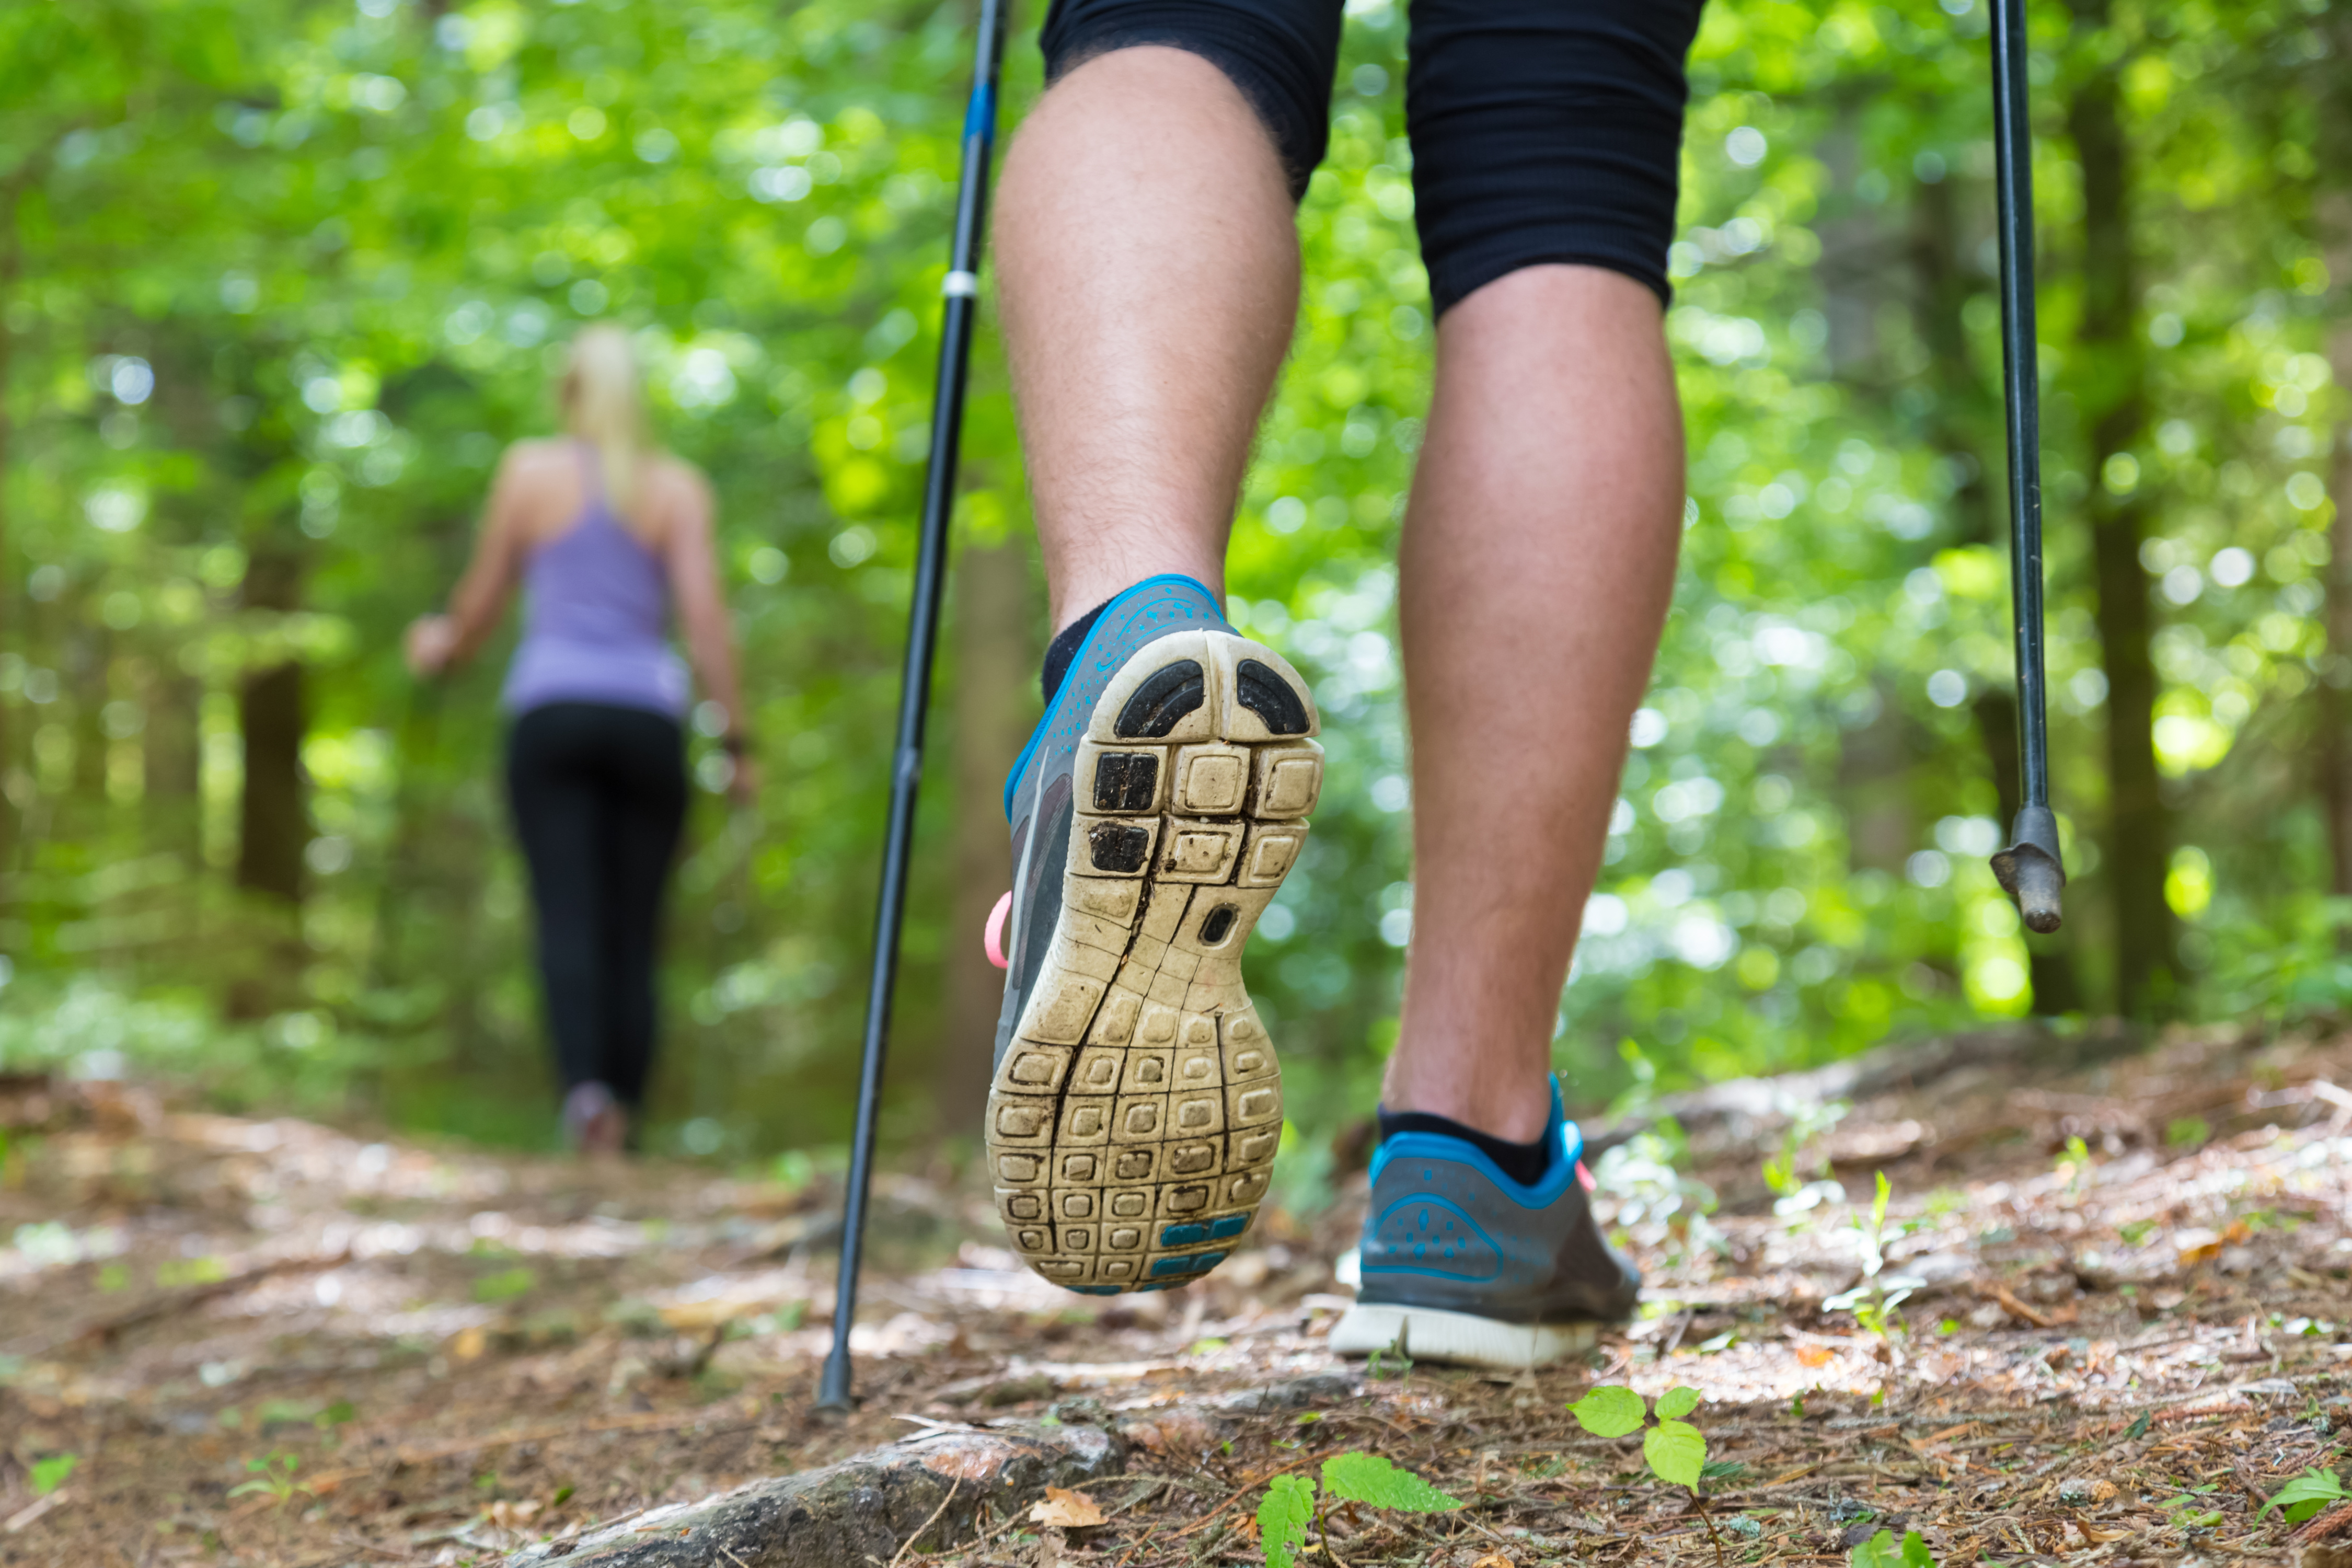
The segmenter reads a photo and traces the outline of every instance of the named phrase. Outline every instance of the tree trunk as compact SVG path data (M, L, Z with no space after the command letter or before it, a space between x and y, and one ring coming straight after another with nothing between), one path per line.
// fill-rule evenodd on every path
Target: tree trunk
M967 545L957 564L954 602L955 805L954 879L944 974L945 1010L935 1110L943 1128L959 1131L977 1124L991 1078L993 1037L1004 977L986 958L982 940L988 915L1011 881L1008 832L1001 805L1003 785L1037 711L1035 634L1029 552L1018 542L990 547Z
M104 816L108 804L109 738L103 724L103 710L109 700L112 637L101 627L91 625L87 601L76 604L76 622L65 646L65 683L72 706L71 732L75 742L71 783L73 821L81 824L76 831L88 832Z
M2322 190L2315 205L2318 235L2334 296L2323 316L2331 322L2326 347L2338 405L2328 490L2334 507L2325 616L2328 647L2319 689L2321 793L2331 852L2330 892L2339 897L2352 896L2352 407L2345 401L2352 396L2352 83L2347 83L2344 63L2352 50L2352 12L2338 6L2327 20L2331 48L2314 78L2324 84L2319 105L2318 168L2336 188ZM2343 941L2352 947L2352 930L2346 931Z
M2336 421L2328 489L2333 505L2325 615L2328 646L2321 686L2323 803L2328 829L2332 863L2329 890L2337 897L2352 897L2352 408L2345 408ZM2327 353L2340 405L2352 392L2352 189L2329 194L2321 203L2326 259L2338 300L2332 311ZM2339 138L2352 153L2352 123L2347 124ZM2352 122L2352 102L2339 107L2339 117ZM2352 931L2346 931L2347 946L2352 946ZM2341 30L2352 36L2352 24Z
M183 855L192 867L201 862L201 709L204 690L199 681L172 668L150 668L142 697L146 719L142 734L142 819L151 848Z
M293 907L303 895L303 853L310 837L299 755L305 731L303 673L299 663L290 659L247 672L239 691L239 722L245 748L239 820L240 832L236 886ZM247 609L290 611L299 605L300 565L293 554L261 547L249 562L243 587L243 603Z
M2145 435L2147 390L2131 225L2128 149L2119 98L2120 60L2110 59L2085 76L2068 106L2068 123L2080 164L2084 204L2079 386L2090 442L2086 509L2092 535L2097 619L2108 686L2106 742L2110 807L2104 867L2114 905L2117 1007L2127 1017L2150 1020L2169 1011L2178 994L2177 929L2163 892L2174 836L2170 811L2162 798L2152 736L2158 682L2151 658L2152 614L2148 584L2139 558L2150 512L2146 488L2135 482L2119 494L2103 482L2110 459L2130 454ZM2072 0L2077 36L2096 32L2109 25L2109 0Z
M25 179L34 165L28 162L24 172L0 188L0 655L10 651L16 637L21 579L11 554L7 500L13 430L9 393L12 380L14 331L6 325L5 316L21 275L22 251L17 227L18 206ZM13 700L0 698L0 879L7 879L15 868L20 819L11 788L16 770ZM0 880L0 894L5 892L6 881Z

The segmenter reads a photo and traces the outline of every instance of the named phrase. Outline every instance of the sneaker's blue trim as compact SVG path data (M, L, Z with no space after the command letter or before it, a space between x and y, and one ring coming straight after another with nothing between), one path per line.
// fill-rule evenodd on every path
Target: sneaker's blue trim
M1206 600L1222 623L1223 611L1222 602L1204 584L1183 574L1163 574L1141 581L1110 600L1072 658L1067 669L1074 674L1087 659L1118 605L1147 590L1181 585L1193 589ZM1017 784L1044 738L1058 722L1064 703L1070 699L1076 684L1066 673L1060 688L1011 769L1004 786L1003 804L1008 823L1013 819Z
M1531 1185L1519 1183L1503 1172L1489 1156L1465 1140L1441 1133L1408 1131L1381 1142L1370 1163L1370 1179L1376 1185L1388 1165L1396 1159L1444 1160L1470 1166L1487 1178L1501 1194L1527 1209L1542 1209L1556 1202L1576 1179L1576 1170L1584 1142L1579 1125L1567 1120L1556 1080L1551 1086L1549 1120L1559 1142L1558 1154L1542 1181Z
M1161 1258L1154 1262L1150 1272L1155 1278L1182 1274L1205 1273L1223 1260L1227 1254L1221 1251L1208 1253Z
M1186 1222L1169 1225L1162 1228L1160 1242L1160 1247L1171 1247L1200 1244L1205 1241L1229 1239L1238 1236L1246 1228L1250 1216L1246 1215L1235 1215L1219 1218L1210 1222Z
M1367 1223L1367 1233L1376 1235L1397 1210L1414 1206L1423 1210L1424 1225L1431 1210L1445 1216L1443 1231L1429 1240L1413 1243L1414 1264L1364 1264L1366 1273L1407 1274L1476 1283L1497 1279L1501 1273L1502 1251L1482 1225L1462 1206L1442 1198L1415 1194L1397 1201ZM1440 1263L1459 1258L1463 1266L1453 1268L1418 1266L1424 1260Z

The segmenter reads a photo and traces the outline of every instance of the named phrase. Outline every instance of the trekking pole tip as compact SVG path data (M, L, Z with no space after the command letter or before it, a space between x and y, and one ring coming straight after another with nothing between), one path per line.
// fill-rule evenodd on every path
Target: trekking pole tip
M2066 879L2061 857L2055 818L2047 807L2029 806L2019 814L2012 829L2016 842L1990 857L1990 865L2001 887L2014 898L2026 927L2040 935L2055 931L2062 925L2062 892Z
M821 1411L846 1413L855 1407L851 1391L851 1368L845 1348L836 1347L828 1356L823 1367L816 1408Z
M2042 856L2032 856L2019 868L2017 885L2013 890L2025 926L2040 935L2056 931L2062 924L2061 899L2063 879L2060 867Z

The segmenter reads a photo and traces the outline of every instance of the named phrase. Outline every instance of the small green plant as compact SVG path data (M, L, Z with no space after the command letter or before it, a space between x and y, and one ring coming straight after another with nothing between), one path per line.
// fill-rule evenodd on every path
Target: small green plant
M2204 1118L2192 1115L2173 1120L2167 1125L2165 1142L2168 1147L2179 1149L2200 1146L2210 1140L2210 1127Z
M2300 1524L2334 1503L2352 1500L2336 1473L2315 1467L2292 1480L2264 1504L2257 1517L2266 1516L2273 1509L2283 1509L2288 1524Z
M1389 1510L1426 1512L1445 1511L1462 1508L1462 1500L1435 1489L1421 1477L1367 1452L1348 1452L1327 1458L1321 1468L1323 1502L1348 1502ZM1307 1477L1294 1474L1276 1477L1269 1484L1255 1515L1268 1568L1294 1568L1310 1524L1321 1531L1317 1485Z
M770 1167L769 1177L773 1184L782 1188L787 1194L796 1194L810 1184L815 1174L814 1163L806 1152L796 1150L788 1150L777 1155Z
M1696 1427L1681 1419L1696 1408L1701 1397L1697 1390L1678 1385L1659 1397L1654 1407L1658 1422L1643 1433L1643 1454L1650 1469L1665 1482L1685 1486L1696 1494L1706 1460L1706 1442ZM1637 1391L1620 1385L1596 1386L1567 1408L1588 1432L1601 1437L1621 1437L1643 1429L1650 1408Z
M1848 1559L1850 1568L1936 1568L1935 1561L1918 1531L1906 1531L1898 1547L1891 1531L1882 1529L1870 1538L1851 1549Z
M1717 1195L1712 1187L1688 1172L1692 1163L1686 1136L1673 1117L1663 1117L1651 1127L1601 1154L1591 1169L1599 1189L1620 1200L1616 1225L1622 1227L1661 1223L1678 1249L1727 1253L1730 1243L1708 1217L1717 1207Z
M1655 1424L1643 1431L1643 1456L1650 1470L1663 1481L1688 1488L1720 1563L1723 1559L1722 1544L1700 1489L1709 1468L1706 1439L1698 1428L1682 1418L1695 1411L1702 1398L1697 1389L1677 1385L1658 1397L1654 1405ZM1603 1438L1623 1436L1644 1428L1645 1403L1637 1391L1620 1385L1600 1385L1567 1407L1587 1431Z
M494 1303L510 1300L529 1293L538 1283L535 1274L527 1268L516 1267L481 1277L475 1281L472 1293L477 1303Z
M1787 1118L1779 1152L1763 1160L1760 1174L1777 1195L1789 1198L1802 1190L1810 1181L1826 1178L1832 1173L1828 1157L1811 1147L1852 1110L1851 1102L1841 1100L1827 1102L1782 1097L1775 1108Z
M57 1490L69 1477L79 1463L79 1457L76 1453L67 1452L35 1460L30 1467L30 1482L35 1497L44 1497Z
M309 1493L311 1488L293 1479L300 1462L298 1457L281 1448L264 1456L245 1461L245 1468L253 1478L229 1489L228 1496L268 1495L281 1510L289 1503L297 1493Z
M2080 1192L2092 1163L2091 1152L2084 1140L2078 1135L2068 1137L2062 1154L2053 1163L2053 1173L2065 1177L2069 1192Z
M1822 1302L1823 1310L1851 1310L1863 1329L1877 1337L1885 1352L1883 1359L1891 1370L1896 1360L1895 1335L1905 1331L1905 1323L1895 1311L1924 1281L1915 1277L1886 1273L1885 1247L1888 1234L1886 1216L1892 1186L1883 1171L1876 1173L1874 1197L1867 1216L1856 1212L1852 1220L1861 1252L1864 1279L1855 1288ZM1895 1235L1907 1235L1913 1226L1905 1223L1895 1227ZM1884 1403L1885 1389L1884 1381L1873 1402Z
M1401 1380L1410 1373L1414 1364L1412 1359L1402 1350L1402 1339L1401 1335L1398 1342L1384 1349L1375 1349L1368 1359L1368 1374L1372 1381Z

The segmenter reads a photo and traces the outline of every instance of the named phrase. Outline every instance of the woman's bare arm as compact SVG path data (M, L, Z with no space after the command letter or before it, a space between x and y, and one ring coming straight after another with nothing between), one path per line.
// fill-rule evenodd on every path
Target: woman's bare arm
M494 633L514 592L524 542L520 500L524 481L519 471L524 460L518 447L509 449L496 476L470 563L452 595L448 614L423 617L410 627L407 638L408 663L420 674L436 675L471 658Z
M716 560L712 497L707 482L699 473L680 463L665 489L670 490L667 522L663 538L664 558L687 652L705 696L724 710L729 736L740 737L747 730L730 624Z

